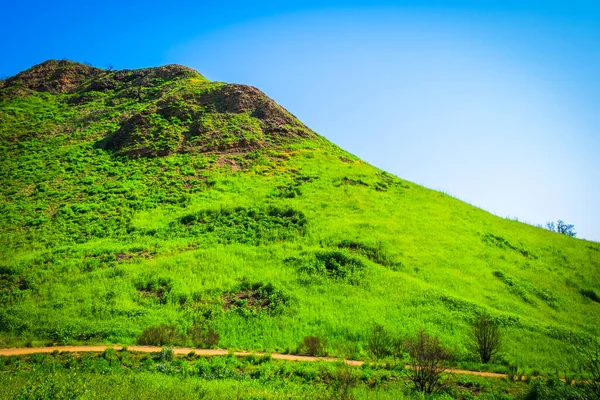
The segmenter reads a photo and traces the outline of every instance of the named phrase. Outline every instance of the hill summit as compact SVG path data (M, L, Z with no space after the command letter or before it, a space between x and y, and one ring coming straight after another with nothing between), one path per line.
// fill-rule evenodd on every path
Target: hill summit
M197 152L246 152L263 147L272 147L318 136L295 117L256 88L244 85L215 83L209 81L193 69L178 65L172 65L134 70L105 70L66 60L48 60L2 82L3 93L22 94L28 91L45 92L55 95L69 95L69 103L78 107L102 98L106 110L110 107L119 109L118 105L134 100L138 105L126 111L117 119L118 127L100 146L114 150L116 154L135 156L162 156L174 153ZM102 111L101 106L94 111L98 114Z
M105 70L74 62L49 60L0 83L0 345L93 343L207 345L215 345L252 351L299 351L304 343L322 343L328 355L368 359L373 329L396 338L414 337L420 328L437 337L459 363L477 362L469 341L474 319L484 314L500 326L504 343L495 364L552 370L569 357L574 343L600 334L600 245L499 217L451 197L407 181L371 166L312 131L263 93L252 86L212 82L190 68L174 65L134 70Z

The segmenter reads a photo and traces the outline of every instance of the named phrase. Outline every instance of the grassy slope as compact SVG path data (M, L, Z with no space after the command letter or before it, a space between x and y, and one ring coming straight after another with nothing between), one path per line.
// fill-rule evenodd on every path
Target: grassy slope
M467 349L469 324L476 312L484 309L500 319L506 334L503 352L507 360L534 368L563 369L572 335L599 334L600 304L581 294L581 290L600 292L600 245L560 235L517 222L502 219L445 195L385 174L321 139L307 139L276 149L261 149L245 154L173 154L166 157L130 159L96 147L98 142L116 129L121 117L158 102L156 97L110 103L116 94L108 91L81 105L67 105L73 94L55 95L33 92L7 99L0 105L0 135L4 138L0 153L0 297L0 329L4 346L22 343L29 338L66 343L80 341L134 343L145 327L168 323L184 332L196 323L211 326L221 334L221 347L279 351L293 350L306 334L328 338L330 354L364 357L367 331L374 321L401 335L412 335L420 326L437 335L462 361L472 358ZM280 312L223 309L223 297L239 288L243 277L252 282L271 283L284 300ZM306 272L317 264L316 255L337 250L365 267L343 280ZM214 217L199 233L179 220L205 210L233 210L243 207L228 218ZM166 94L188 89L201 92L217 85L194 77L161 84ZM288 230L280 222L287 207L304 214L307 224ZM234 221L248 222L248 210L257 210L256 228L243 228ZM358 243L371 250L360 251L337 248L344 240ZM267 206L275 207L275 218L268 217Z

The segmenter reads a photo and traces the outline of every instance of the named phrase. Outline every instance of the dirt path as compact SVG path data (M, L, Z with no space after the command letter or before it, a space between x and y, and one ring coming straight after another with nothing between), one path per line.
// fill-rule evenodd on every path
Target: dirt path
M9 356L26 355L40 353L51 353L55 351L79 353L84 352L102 352L109 348L117 350L121 350L123 346L112 345L114 346L58 346L50 347L18 348L0 349L0 356ZM313 362L317 361L336 362L341 359L329 357L319 357L272 353L270 358L281 360ZM194 351L196 355L205 356L222 356L230 354L227 350L219 349L200 349L180 347L173 348L175 354L184 355ZM445 372L455 374L463 374L494 378L506 378L505 374L454 369L447 369ZM162 347L154 346L127 346L127 351L147 353L160 352ZM263 352L256 352L239 351L232 353L237 356L249 356L253 354L259 356L267 354ZM343 360L344 363L354 366L359 366L363 364L363 361L351 360ZM406 368L411 368L407 364Z

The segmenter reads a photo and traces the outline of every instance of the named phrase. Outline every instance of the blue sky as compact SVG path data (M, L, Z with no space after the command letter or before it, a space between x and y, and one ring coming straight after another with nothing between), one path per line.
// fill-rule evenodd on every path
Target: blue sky
M600 241L600 77L600 7L585 1L398 1L394 2L338 1L270 2L117 2L109 0L88 5L73 1L8 4L3 6L1 76L9 76L49 58L64 58L127 69L171 63L187 64L213 80L251 84L261 89L319 133L367 161L398 176L447 193L496 214L535 224L558 219L574 224L579 237Z

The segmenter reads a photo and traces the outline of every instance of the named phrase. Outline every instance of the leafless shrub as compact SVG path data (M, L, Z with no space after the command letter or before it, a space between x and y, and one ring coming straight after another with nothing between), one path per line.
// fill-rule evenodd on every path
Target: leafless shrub
M473 342L473 346L480 357L482 363L488 363L493 356L498 353L501 341L501 337L498 325L488 314L480 314L475 321L472 327L471 338Z
M443 386L442 375L446 368L446 363L450 358L450 354L439 341L437 337L429 336L423 329L419 329L416 340L409 340L405 344L410 356L410 367L407 371L408 378L414 385L417 390L427 393L433 393L439 391Z

